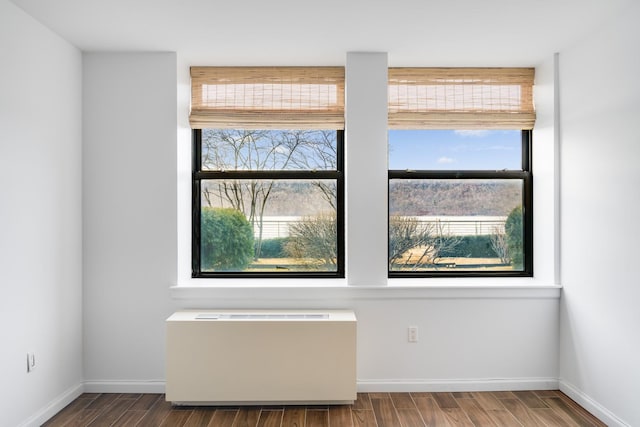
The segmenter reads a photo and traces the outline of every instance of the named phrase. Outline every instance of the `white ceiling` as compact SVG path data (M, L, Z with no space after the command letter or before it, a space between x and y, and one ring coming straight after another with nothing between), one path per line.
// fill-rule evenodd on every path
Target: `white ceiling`
M182 59L205 65L339 65L344 63L346 51L388 51L390 66L531 66L549 58L596 28L599 23L620 12L633 0L269 0L10 0L29 14L84 51L176 51Z

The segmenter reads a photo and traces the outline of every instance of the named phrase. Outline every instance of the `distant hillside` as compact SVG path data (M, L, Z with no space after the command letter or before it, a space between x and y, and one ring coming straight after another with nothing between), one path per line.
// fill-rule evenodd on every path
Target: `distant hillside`
M520 181L508 181L495 182L487 181L443 181L413 180L415 181L392 181L390 188L390 215L426 216L437 215L468 216L470 215L507 216L512 209L521 204L521 196ZM305 216L327 211L331 209L329 204L320 191L317 186L302 184L298 182L282 182L272 187L264 215L273 216ZM211 186L211 204L228 206L228 202L216 195L215 187ZM245 196L245 206L250 206L250 199ZM202 205L206 205L205 199Z
M390 186L390 215L428 216L435 215L465 216L472 215L505 216L515 207L522 203L521 186L520 181L483 181L471 180L467 181L423 180L403 181L393 180Z
M290 182L279 182L272 187L268 198L265 210L265 215L270 216L302 216L313 215L324 212L330 211L332 208L317 186L315 185L289 181ZM215 185L205 184L204 189L209 188L211 192L209 199L213 206L220 206L229 207L229 202L219 195ZM251 204L249 195L248 186L243 186L244 204L247 210ZM205 196L203 198L203 206L207 205Z

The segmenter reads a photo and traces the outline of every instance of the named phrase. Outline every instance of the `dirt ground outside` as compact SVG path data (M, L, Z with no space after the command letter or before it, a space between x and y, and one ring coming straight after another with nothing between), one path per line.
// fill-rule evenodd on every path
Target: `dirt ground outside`
M447 257L443 258L439 258L436 265L426 265L415 268L412 264L403 266L404 259L395 264L393 271L448 271L464 269L500 271L507 271L512 270L512 266L503 264L499 258L477 258L455 257ZM313 259L287 258L261 258L251 263L249 267L252 271L281 271L285 270L304 271L335 271L335 266L327 266L321 260Z

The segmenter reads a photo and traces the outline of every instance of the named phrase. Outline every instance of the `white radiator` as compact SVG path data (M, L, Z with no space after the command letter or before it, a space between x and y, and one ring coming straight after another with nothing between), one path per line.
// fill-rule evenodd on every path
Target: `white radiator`
M341 310L316 311L228 310L191 310L177 312L167 319L166 378L166 400L178 404L200 405L215 404L264 404L287 403L295 404L310 403L352 403L356 398L356 319L353 311Z

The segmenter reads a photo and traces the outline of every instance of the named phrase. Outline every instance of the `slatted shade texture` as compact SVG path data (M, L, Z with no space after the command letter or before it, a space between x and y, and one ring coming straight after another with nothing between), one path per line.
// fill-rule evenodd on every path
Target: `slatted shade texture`
M532 129L535 122L535 113L533 99L534 68L390 68L388 74L389 83L388 90L389 128L394 129Z
M344 129L344 67L191 67L192 99L190 122L192 128L281 129Z

